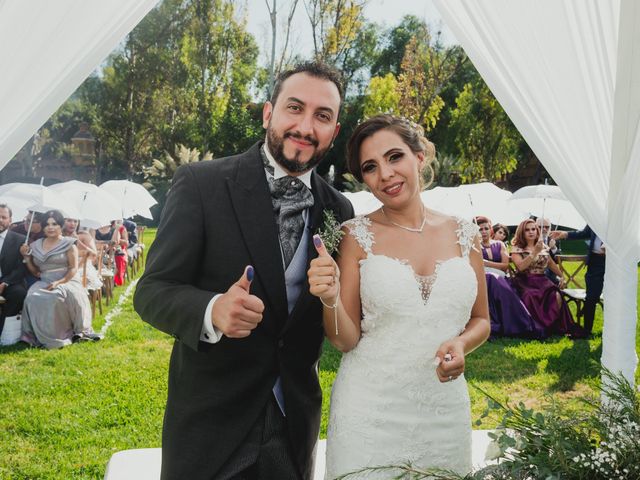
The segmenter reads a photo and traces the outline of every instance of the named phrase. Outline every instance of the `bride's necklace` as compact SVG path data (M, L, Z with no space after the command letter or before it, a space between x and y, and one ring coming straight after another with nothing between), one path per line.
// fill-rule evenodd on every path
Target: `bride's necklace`
M422 233L427 221L426 214L426 209L424 212L423 219L421 225L417 228L405 226L397 223L391 220L387 215L383 207L380 208L382 212L387 221L388 221L395 226L410 232L418 233Z

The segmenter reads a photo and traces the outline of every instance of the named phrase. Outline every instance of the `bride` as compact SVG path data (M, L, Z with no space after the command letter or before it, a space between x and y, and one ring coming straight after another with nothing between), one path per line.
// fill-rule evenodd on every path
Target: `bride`
M330 342L344 353L332 391L327 441L326 478L330 479L367 467L410 463L417 467L450 469L464 475L471 470L471 430L470 403L464 375L465 356L484 342L490 333L486 287L477 226L464 220L453 218L425 208L420 197L421 173L433 155L433 146L424 136L421 128L402 118L390 115L379 115L359 124L348 143L348 168L384 204L379 210L346 222L336 264L317 235L313 240L320 255L311 262L308 274L311 293L322 300L325 332ZM370 472L368 478L386 478L390 472Z

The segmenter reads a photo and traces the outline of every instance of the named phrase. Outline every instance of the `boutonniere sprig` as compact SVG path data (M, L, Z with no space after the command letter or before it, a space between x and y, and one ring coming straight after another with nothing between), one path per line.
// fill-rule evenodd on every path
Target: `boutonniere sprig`
M333 255L337 250L344 233L341 229L340 223L337 220L334 212L330 209L324 209L322 213L323 221L322 225L319 229L318 232L324 244L326 249L330 255Z

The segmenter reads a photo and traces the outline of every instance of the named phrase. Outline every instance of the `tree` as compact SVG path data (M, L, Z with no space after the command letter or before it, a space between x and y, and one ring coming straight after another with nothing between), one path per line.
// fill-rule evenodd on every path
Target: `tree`
M522 140L521 136L482 79L479 79L473 83L466 84L462 92L456 100L457 107L452 113L451 127L455 133L455 144L458 150L459 172L463 182L468 183L482 180L497 181L504 175L516 169L518 163L517 156Z
M405 15L397 26L391 28L383 34L380 40L381 48L377 58L371 63L371 76L384 76L391 72L397 79L401 72L401 65L407 45L412 38L426 38L428 35L428 26L424 21L413 15Z
M201 152L212 151L216 155L223 152L219 147L218 131L227 109L233 102L245 103L249 101L248 84L255 74L258 49L253 39L245 30L244 20L238 22L234 17L234 2L219 0L193 0L187 8L188 21L185 33L181 41L181 59L187 71L187 86L194 97L198 124L190 143L198 145Z
M269 14L271 27L271 53L269 59L268 86L267 97L270 98L275 83L275 79L282 69L288 50L291 31L291 26L296 9L298 4L298 0L292 0L289 7L289 11L284 26L284 39L278 62L276 59L277 35L278 30L277 13L277 0L265 0Z
M83 86L84 100L96 105L97 119L92 129L99 142L99 162L107 176L131 177L140 176L144 167L163 151L174 151L176 145L183 144L201 151L211 151L217 155L227 153L226 149L237 144L237 133L257 123L247 108L250 103L249 87L255 78L258 49L253 39L246 31L244 19L236 19L233 1L227 0L165 0L144 19L126 38L121 48L110 57L102 71L98 89Z
M422 32L425 36L421 38L414 36L407 44L401 66L401 72L398 78L398 88L401 100L399 107L403 115L423 126L427 132L435 127L444 104L440 94L443 88L467 60L466 55L457 48L443 48L438 38L433 43L428 29Z
M445 103L440 94L468 61L462 50L456 47L444 48L439 41L439 33L433 41L427 25L414 17L408 16L403 19L401 25L390 30L385 36L387 44L382 50L379 57L372 65L372 72L379 72L369 80L365 110L367 116L374 113L390 111L408 118L421 125L429 132L436 126ZM403 47L402 60L398 63L399 47ZM391 88L395 91L392 95Z
M312 31L315 58L332 65L342 72L346 91L360 70L370 65L373 60L378 37L377 26L365 22L364 15L364 8L368 0L305 0L305 7Z
M387 73L384 77L373 77L370 81L364 102L363 111L364 117L367 118L382 113L399 113L400 95L398 89L398 83L395 76L391 73Z

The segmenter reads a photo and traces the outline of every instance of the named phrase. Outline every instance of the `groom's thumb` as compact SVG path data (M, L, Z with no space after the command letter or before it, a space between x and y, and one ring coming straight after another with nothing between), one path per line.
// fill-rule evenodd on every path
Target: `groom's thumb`
M254 277L254 269L251 265L247 265L241 277L236 283L236 285L243 289L247 292L251 291L250 290L251 283Z
M316 235L313 236L313 240L315 248L319 255L320 256L330 256L320 236L316 234Z

